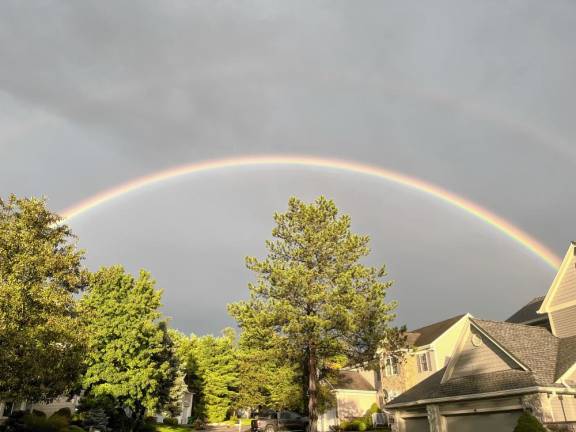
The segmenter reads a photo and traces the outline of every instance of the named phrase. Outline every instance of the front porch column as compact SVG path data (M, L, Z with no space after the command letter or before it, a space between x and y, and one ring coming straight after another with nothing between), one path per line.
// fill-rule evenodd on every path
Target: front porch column
M393 411L394 415L394 423L392 424L391 431L394 432L405 432L404 421L399 410L395 410Z
M427 409L428 419L430 428L430 432L446 432L446 428L445 421L444 417L441 415L440 410L438 405L432 404L428 404Z

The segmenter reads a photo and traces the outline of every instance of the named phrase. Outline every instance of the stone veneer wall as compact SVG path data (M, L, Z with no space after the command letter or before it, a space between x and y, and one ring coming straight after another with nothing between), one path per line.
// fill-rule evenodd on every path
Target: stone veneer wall
M548 423L553 421L551 401L545 393L535 393L522 396L521 402L524 409L530 412L542 423Z
M446 426L444 417L440 414L440 410L438 405L434 404L430 404L425 408L427 408L428 418L430 428L430 432L443 432L446 430Z
M385 369L382 365L381 372L381 388L389 393L394 392L398 395L403 393L419 382L423 377L418 377L416 359L414 355L408 354L400 360L399 369L399 374L395 376L385 376Z

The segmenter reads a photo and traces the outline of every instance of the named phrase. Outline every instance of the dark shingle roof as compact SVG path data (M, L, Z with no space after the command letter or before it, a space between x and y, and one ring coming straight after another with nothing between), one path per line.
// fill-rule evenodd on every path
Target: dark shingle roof
M427 399L432 399L455 396L470 395L489 392L531 387L536 385L533 375L529 372L521 370L510 370L463 377L454 378L443 384L441 382L445 369L445 367L391 401L388 405L404 403Z
M417 347L427 345L431 343L439 337L453 325L463 317L463 314L414 330L413 330L408 333L408 342Z
M445 368L432 375L393 400L389 405L416 401L424 399L431 399L454 396L471 395L488 392L526 388L534 386L563 386L554 383L558 377L576 362L576 337L560 339L554 336L544 328L512 323L472 319L470 320L529 370L525 370L521 368L454 378L441 383Z
M365 379L359 372L355 371L348 371L342 370L338 372L337 380L333 387L336 389L349 390L354 390L373 391L375 390L374 386Z
M525 323L537 320L546 320L548 315L544 314L538 314L537 312L541 305L545 297L546 296L542 296L534 299L525 305L505 321L512 323Z
M512 323L472 319L472 321L487 333L503 347L508 352L528 368L534 375L536 381L540 384L545 385L555 382L555 372L558 349L560 340L554 336L544 328Z

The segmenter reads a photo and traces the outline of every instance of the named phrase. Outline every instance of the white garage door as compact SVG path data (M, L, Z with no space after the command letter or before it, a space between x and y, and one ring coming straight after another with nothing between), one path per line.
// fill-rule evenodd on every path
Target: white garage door
M513 412L506 412L479 414L448 416L446 418L448 432L512 432L516 426L518 417L521 415L522 411L515 411Z
M422 418L409 418L405 419L405 424L406 432L429 432L429 426L428 417Z

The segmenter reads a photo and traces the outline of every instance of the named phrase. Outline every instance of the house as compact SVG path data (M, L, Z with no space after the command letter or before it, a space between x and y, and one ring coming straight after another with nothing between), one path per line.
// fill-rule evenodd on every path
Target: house
M407 333L407 342L409 347L400 358L382 352L379 375L380 384L378 386L381 406L398 396L446 365L449 360L456 342L459 336L468 315L460 315L411 331Z
M79 402L79 396L74 396L70 398L65 396L62 396L55 399L50 403L41 403L29 404L24 401L0 400L0 424L2 424L13 411L26 410L30 411L35 410L44 412L48 416L63 408L68 408L73 414Z
M179 425L180 424L188 424L188 420L192 414L192 411L195 393L185 389L182 393L179 404L180 408L180 414L175 417ZM162 423L165 417L162 413L157 413L155 417L158 423Z
M576 243L572 242L557 274L545 297L533 300L504 322L482 320L467 316L449 361L445 366L388 403L385 407L394 413L396 432L479 432L489 430L493 432L511 432L523 411L530 411L546 425L576 426Z
M334 406L319 416L318 423L318 430L323 432L329 431L331 426L338 425L342 421L363 417L373 404L378 404L378 393L377 391L374 371L367 369L348 369L339 371L336 381L333 385L332 392L334 396Z
M394 356L381 353L379 361L380 367L375 370L363 368L352 368L340 371L336 382L333 386L333 392L335 399L335 407L320 416L318 421L320 431L328 431L329 427L354 418L363 417L372 405L376 404L381 408L389 401L428 377L448 363L454 346L469 315L459 315L406 333L409 348L404 351L401 357Z
M61 396L48 403L37 403L31 404L24 401L0 400L0 424L4 423L10 414L16 411L30 411L34 410L43 412L49 417L60 409L65 408L70 409L71 413L75 412L79 404L81 396L77 395L71 397ZM184 391L180 402L181 412L177 419L179 424L187 424L192 411L193 399L194 393L188 391ZM163 418L160 414L156 418L161 422Z

